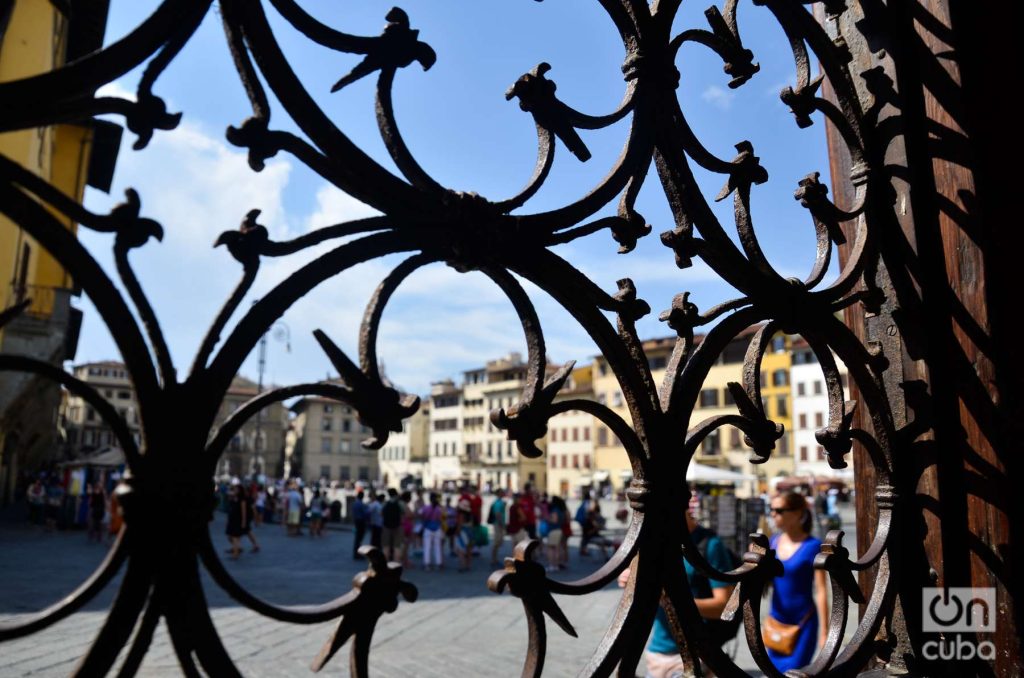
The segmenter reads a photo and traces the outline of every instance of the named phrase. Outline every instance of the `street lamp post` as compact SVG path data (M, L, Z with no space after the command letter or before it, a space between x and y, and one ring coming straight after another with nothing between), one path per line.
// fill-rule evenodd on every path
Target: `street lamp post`
M257 395L263 392L263 382L266 365L268 335L279 341L285 341L286 351L290 352L290 330L287 324L282 321L278 321L261 337L258 347L258 372ZM264 470L264 460L261 453L262 441L262 427L263 411L261 407L256 413L255 431L253 445L253 454L250 466L250 474L254 479Z

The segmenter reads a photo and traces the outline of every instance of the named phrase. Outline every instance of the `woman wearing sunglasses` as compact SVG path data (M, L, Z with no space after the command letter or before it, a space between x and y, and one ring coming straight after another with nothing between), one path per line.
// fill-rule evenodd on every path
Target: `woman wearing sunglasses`
M784 574L774 580L769 617L763 623L762 630L769 657L779 671L800 668L811 662L817 648L823 646L827 632L828 606L825 572L813 569L813 562L821 547L821 541L811 535L813 519L805 498L796 492L785 492L771 499L771 514L777 533L770 538L770 544L784 567Z

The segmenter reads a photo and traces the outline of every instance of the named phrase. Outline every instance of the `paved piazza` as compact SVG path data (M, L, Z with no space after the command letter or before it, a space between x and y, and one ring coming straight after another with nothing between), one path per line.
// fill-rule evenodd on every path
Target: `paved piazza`
M406 571L405 578L420 589L416 603L401 602L396 612L383 616L375 631L370 659L371 674L378 676L518 676L527 646L526 622L520 602L509 594L497 595L485 588L490 571L488 546L483 558L475 559L471 573L456 573L454 559L446 559L446 570L426 573L418 566ZM263 525L256 532L263 550L226 563L234 576L256 594L279 604L307 604L324 602L350 590L352 578L365 564L351 559L352 532L332 528L323 540L286 536L280 525ZM83 531L47 533L22 523L8 509L0 513L0 619L40 609L66 595L92 571L106 553L106 547L88 542ZM305 626L275 622L239 606L204 575L204 584L215 624L230 654L245 676L312 676L309 666L337 622ZM96 634L115 592L118 579L81 611L34 635L0 645L0 676L67 676ZM545 676L574 676L599 644L621 595L614 583L604 590L585 596L555 596L580 636L575 640L550 623ZM176 676L181 674L162 621L139 674L145 676ZM576 579L599 565L598 558L579 559L573 539L569 569L559 577ZM323 675L348 675L348 644L324 668ZM221 513L210 527L218 544L227 545ZM737 661L753 675L760 675L744 646ZM502 553L511 551L507 540Z

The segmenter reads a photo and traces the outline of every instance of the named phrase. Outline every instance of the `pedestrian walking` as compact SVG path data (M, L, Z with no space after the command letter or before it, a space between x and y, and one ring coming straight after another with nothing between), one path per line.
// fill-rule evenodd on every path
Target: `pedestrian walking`
M60 515L64 502L65 494L65 490L59 479L53 476L50 480L46 490L45 523L45 530L51 531L57 528Z
M296 481L292 480L289 484L287 493L285 498L286 526L288 536L297 536L301 534L301 521L304 502Z
M523 516L523 527L527 534L529 539L537 539L537 530L536 499L531 483L527 482L524 487L520 497L520 505Z
M227 513L227 520L225 532L229 539L230 548L228 552L233 560L237 560L241 553L241 537L243 533L243 523L245 519L245 502L241 494L241 486L235 481L228 490Z
M31 524L36 525L41 524L43 520L44 508L46 501L46 490L40 478L37 477L27 489L26 494L29 510L29 519Z
M713 641L720 643L727 642L738 631L738 621L731 623L722 621L720 617L732 593L734 586L727 582L711 579L694 568L688 560L681 558L686 579L692 593L698 612L704 620ZM686 675L686 668L671 630L667 614L663 608L658 607L646 653L646 678L675 678ZM688 508L686 512L687 529L707 562L718 571L728 571L734 568L734 563L727 548L713 531L698 525L692 509ZM620 574L618 581L620 588L627 585L632 568L628 568ZM703 667L702 675L710 675L707 667Z
M255 522L255 515L254 501L252 492L246 491L240 487L242 501L244 506L242 524L242 532L243 536L247 537L251 544L251 552L255 553L260 551L260 546L254 534L253 529Z
M352 514L354 529L353 559L359 559L363 557L357 552L366 535L368 524L368 508L364 501L364 492L361 490L356 493L355 500L352 507Z
M325 508L323 497L320 489L316 488L310 502L310 537L323 537L322 531Z
M549 500L546 513L546 517L541 524L541 529L546 533L544 536L547 547L548 571L555 571L566 567L562 560L562 549L563 527L567 513L565 504L561 497L555 496Z
M456 543L456 548L460 561L459 572L465 572L471 570L472 556L476 536L473 521L473 515L471 503L465 499L458 502L456 516L456 526L457 530Z
M87 490L88 512L88 523L87 536L88 540L100 543L103 541L103 537L104 519L106 515L106 509L107 497L101 482L94 482L88 486Z
M402 509L401 525L402 543L400 549L401 552L398 560L407 568L411 567L410 555L412 549L415 527L418 522L418 515L414 512L412 504L412 494L408 491L404 491L399 496Z
M602 558L607 561L609 557L608 548L611 544L607 537L603 536L601 532L607 523L601 512L598 501L588 502L588 507L581 528L581 535L580 556L590 556L586 549L590 544L600 549Z
M402 529L402 521L404 509L396 489L390 487L386 501L381 509L382 531L382 542L385 555L388 561L400 561L404 540Z
M504 498L505 494L503 490L499 488L496 493L496 497L489 510L487 523L491 525L493 542L491 556L491 565L500 565L498 557L501 548L505 537L507 521L506 514L506 502Z
M442 524L443 510L440 504L440 496L433 492L430 496L430 503L421 510L420 514L422 527L423 547L423 557L424 569L428 571L434 566L439 570L443 568L443 543L444 535L442 531Z
M579 524L581 533L581 539L579 549L579 553L580 557L589 557L587 549L589 542L587 522L588 521L591 502L589 492L583 491L581 498L581 502L574 516L574 520Z
M374 496L368 507L368 523L370 530L370 543L378 549L382 549L383 515L382 516L383 503L386 498L384 494L379 494Z
M804 495L790 491L774 497L771 501L771 514L778 532L770 538L770 546L784 566L784 575L774 578L769 615L761 627L768 656L780 672L801 668L811 662L817 648L823 646L827 635L828 606L825 571L814 569L813 562L821 547L821 541L810 535L813 519Z
M457 510L455 506L452 506L452 499L450 496L445 498L445 504L443 508L443 530L448 542L450 557L457 557L456 548L456 540L459 528Z

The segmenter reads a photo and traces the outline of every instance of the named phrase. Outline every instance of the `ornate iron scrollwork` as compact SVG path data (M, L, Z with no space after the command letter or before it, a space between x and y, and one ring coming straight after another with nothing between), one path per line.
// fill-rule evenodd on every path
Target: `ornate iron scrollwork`
M353 675L366 675L370 633L381 614L395 610L399 594L412 601L416 590L376 553L350 593L320 607L279 607L259 599L236 582L221 564L209 539L210 477L224 448L245 420L268 403L310 393L349 404L374 433L363 445L376 450L419 404L388 385L377 369L376 338L383 307L408 275L433 262L485 273L508 296L521 320L529 351L528 379L520 402L491 416L527 456L534 455L551 416L569 410L585 411L613 430L628 451L634 475L628 494L635 511L621 550L599 570L576 582L553 581L530 559L535 544L523 543L489 585L522 598L530 625L530 648L523 675L540 675L546 646L545 613L569 634L574 629L550 595L584 595L605 586L629 566L633 573L611 625L583 675L608 675L618 666L635 666L660 600L685 659L697 671L701 660L720 677L743 674L705 634L693 598L678 576L680 548L695 568L714 578L737 584L725 615L742 615L753 656L766 675L780 676L766 655L759 631L760 596L781 565L765 539L755 536L740 568L719 573L697 551L683 520L685 470L702 439L726 424L742 429L754 463L768 460L783 430L766 415L760 396L759 364L774 331L803 335L819 358L828 388L830 421L817 433L832 466L841 469L854 441L865 446L878 472L881 515L873 546L859 559L851 562L840 532L830 533L815 566L829 573L835 602L825 647L801 675L847 675L865 664L894 594L887 541L895 508L890 477L894 429L877 359L834 315L841 308L878 298L862 277L877 256L872 224L893 207L880 149L872 141L871 118L856 95L848 48L833 20L848 9L843 1L823 0L825 29L805 6L786 0L754 0L773 14L790 41L797 82L780 93L802 127L820 111L845 139L861 201L852 211L837 208L814 172L799 183L795 196L810 214L817 232L817 260L805 280L780 276L760 248L750 209L752 188L769 180L750 141L738 141L734 159L713 156L692 131L677 98L676 52L687 41L702 44L722 57L730 88L744 85L760 68L742 42L735 0L706 11L708 26L671 34L679 0L600 0L626 47L624 97L616 111L589 116L559 99L545 62L519 78L506 92L536 122L538 150L535 172L518 194L498 201L444 187L421 167L402 138L390 95L397 70L416 63L429 70L437 56L403 10L391 9L381 36L356 37L322 24L292 0L268 0L275 10L308 39L328 49L366 57L330 89L334 93L359 78L377 77L377 125L400 177L373 160L332 123L298 78L280 48L260 0L219 0L225 34L254 114L226 133L230 143L246 149L253 172L278 152L291 154L336 187L382 212L382 216L338 224L286 241L272 241L255 210L217 240L242 267L241 279L206 335L186 376L178 377L157 318L131 267L130 252L163 235L134 191L109 214L93 214L7 158L0 158L0 208L55 256L89 296L111 332L135 383L143 434L138 447L117 412L88 385L41 361L0 355L0 369L32 372L54 380L92 404L113 429L126 454L131 475L118 488L127 515L124 531L98 571L67 599L16 624L0 623L0 641L30 634L76 611L126 566L123 582L105 624L78 669L87 676L107 672L142 616L124 669L137 670L159 618L164 618L185 673L238 674L211 621L199 581L199 562L236 601L267 617L302 624L340 618L337 631L313 666L318 670L351 635ZM0 84L0 132L110 114L123 116L139 147L180 120L154 91L160 75L194 33L213 0L164 0L149 18L117 43L47 74ZM365 312L357 364L320 331L316 338L346 384L301 384L260 394L212 432L217 408L246 355L286 309L319 284L356 264L394 253L410 253L381 284ZM703 313L682 293L661 316L679 336L663 384L654 383L633 324L652 310L626 278L614 294L601 289L550 248L607 229L625 254L653 230L633 205L653 161L676 225L660 237L682 269L698 256L744 296ZM629 423L605 405L583 400L554 401L572 363L545 381L545 342L539 319L517 276L545 290L588 330L620 382L630 413ZM584 196L548 212L521 211L548 177L560 143L581 162L590 159L585 133L630 118L628 141L606 176ZM730 384L738 412L688 426L703 380L731 338L758 321L766 323L750 344L741 383ZM342 237L346 241L302 267L227 326L266 257L281 257ZM56 220L50 207L95 231L112 233L116 265L127 299L79 241ZM724 177L717 201L732 196L738 245L731 239L695 183L691 163ZM873 432L855 429L832 351L845 362L872 419ZM147 62L135 101L94 95L96 89ZM265 82L306 137L274 129ZM851 238L849 256L834 282L821 287L835 244ZM849 600L867 605L852 639L841 648ZM878 575L868 599L853 575L875 565ZM617 216L594 219L599 209L619 197ZM182 510L172 520L162 509L171 495ZM701 343L694 346L694 329L715 322ZM3 323L22 310L17 306L0 315ZM825 79L833 98L818 96ZM822 74L811 78L812 54ZM602 313L617 314L616 327Z

